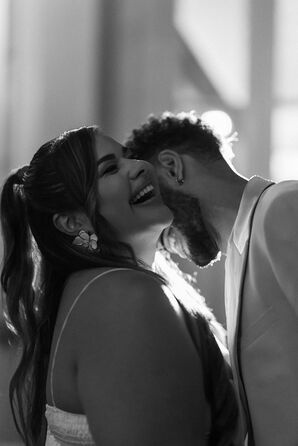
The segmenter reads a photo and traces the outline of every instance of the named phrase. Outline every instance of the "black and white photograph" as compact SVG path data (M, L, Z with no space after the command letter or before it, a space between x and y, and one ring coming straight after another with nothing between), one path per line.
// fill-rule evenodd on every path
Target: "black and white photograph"
M298 18L298 1L289 0L0 0L0 446L298 446Z

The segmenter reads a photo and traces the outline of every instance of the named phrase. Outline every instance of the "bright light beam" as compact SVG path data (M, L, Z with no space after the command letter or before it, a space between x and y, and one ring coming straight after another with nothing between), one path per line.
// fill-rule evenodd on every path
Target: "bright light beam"
M210 111L205 112L201 115L201 119L207 124L211 127L219 134L224 137L226 137L230 135L232 131L233 127L233 125L232 120L228 114L222 111L218 110L212 110Z

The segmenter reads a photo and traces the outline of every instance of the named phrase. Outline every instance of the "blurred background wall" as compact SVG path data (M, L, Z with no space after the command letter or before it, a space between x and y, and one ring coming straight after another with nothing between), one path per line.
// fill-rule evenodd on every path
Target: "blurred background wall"
M159 113L165 110L177 111L194 109L200 114L208 111L213 124L227 134L238 131L240 141L234 146L235 158L234 163L239 171L247 176L258 174L278 180L298 177L298 27L298 3L290 0L162 0L0 0L0 178L2 182L10 169L29 162L33 154L42 143L65 130L86 124L97 123L115 138L121 140L150 113ZM16 361L16 351L8 347L4 335L0 333L0 446L18 444L8 407L8 381ZM211 268L197 271L198 285L219 319L224 323L223 298L223 260ZM185 261L180 266L189 273L196 269Z

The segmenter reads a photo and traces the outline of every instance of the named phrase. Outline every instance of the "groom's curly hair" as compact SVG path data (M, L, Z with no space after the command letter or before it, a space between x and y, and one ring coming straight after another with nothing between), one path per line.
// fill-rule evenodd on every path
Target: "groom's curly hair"
M161 150L170 149L174 150L179 153L186 153L193 156L198 160L206 164L223 158L221 151L224 141L222 137L216 133L213 129L200 119L194 111L186 113L184 112L176 114L169 112L164 112L159 116L149 115L146 121L140 127L133 130L124 143L128 150L128 154L133 158L145 159L154 163L158 154Z

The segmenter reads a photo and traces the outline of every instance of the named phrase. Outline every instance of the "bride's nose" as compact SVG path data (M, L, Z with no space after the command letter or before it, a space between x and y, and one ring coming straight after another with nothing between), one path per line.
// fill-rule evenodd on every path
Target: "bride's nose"
M130 162L129 165L129 178L132 180L134 180L138 178L143 175L146 175L149 170L149 169L146 162L142 160L126 160Z

